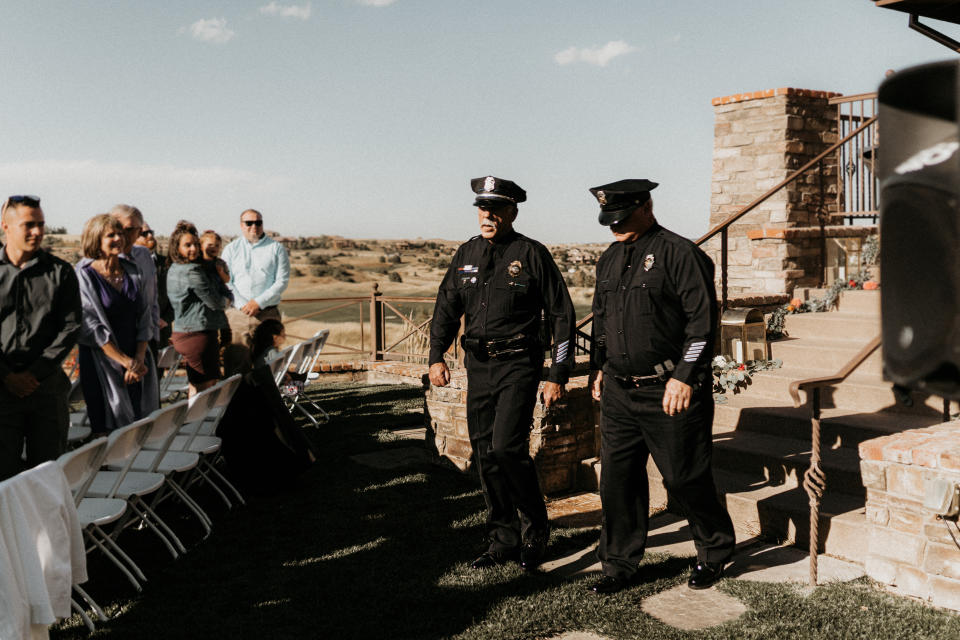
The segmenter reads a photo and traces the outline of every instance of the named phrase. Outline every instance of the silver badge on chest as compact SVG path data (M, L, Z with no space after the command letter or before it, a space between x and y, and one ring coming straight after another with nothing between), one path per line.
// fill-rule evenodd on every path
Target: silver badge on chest
M654 266L655 260L654 254L649 254L644 258L643 265L644 271L648 271Z
M508 273L511 277L517 277L522 271L522 265L520 261L512 261L509 265L507 269Z

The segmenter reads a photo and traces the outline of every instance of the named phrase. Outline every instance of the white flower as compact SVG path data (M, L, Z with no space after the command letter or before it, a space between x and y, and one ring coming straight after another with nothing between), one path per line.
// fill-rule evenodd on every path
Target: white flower
M722 355L719 355L714 358L713 363L714 366L722 367L727 364L726 358Z

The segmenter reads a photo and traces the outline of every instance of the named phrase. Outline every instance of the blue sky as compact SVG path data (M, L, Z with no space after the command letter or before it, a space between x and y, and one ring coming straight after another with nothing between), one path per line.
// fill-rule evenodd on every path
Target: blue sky
M297 0L209 1L4 0L0 7L0 85L6 88L0 111L0 193L40 194L49 223L78 232L86 218L122 201L139 206L155 229L167 234L180 217L234 235L242 209L260 208L269 228L285 234L464 239L477 232L469 179L489 174L512 179L529 191L516 226L520 231L547 242L607 241L608 231L596 224L597 205L586 189L625 177L646 177L662 183L654 195L659 221L684 235L697 236L708 228L714 97L782 86L855 93L875 90L885 71L951 57L951 51L907 29L907 15L874 7L870 0L740 0L736 2L612 0Z

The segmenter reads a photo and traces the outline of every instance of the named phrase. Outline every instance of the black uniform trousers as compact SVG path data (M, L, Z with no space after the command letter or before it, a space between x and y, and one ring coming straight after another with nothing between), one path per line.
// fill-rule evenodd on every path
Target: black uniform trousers
M733 553L735 536L731 519L717 497L711 469L713 400L710 388L694 389L689 409L670 417L662 410L663 384L634 388L624 388L609 374L604 379L602 401L603 412L600 492L602 503L603 521L598 554L605 575L628 578L636 572L644 553L648 534L649 488L646 467L650 454L661 473L664 484L671 498L682 510L689 523L699 561L718 563L727 561Z
M482 363L468 352L466 362L468 384L466 409L469 435L487 506L487 534L492 551L507 552L517 549L526 538L546 532L548 525L547 513L533 460L529 454L529 436L543 364L542 357L534 355L503 361L488 360Z

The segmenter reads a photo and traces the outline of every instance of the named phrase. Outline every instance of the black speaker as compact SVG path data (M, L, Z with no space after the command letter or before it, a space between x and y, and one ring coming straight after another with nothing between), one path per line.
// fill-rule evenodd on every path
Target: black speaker
M880 180L880 241L882 296L882 340L885 377L897 384L949 398L960 398L960 211L957 200L960 189L960 141L958 137L957 60L912 67L889 77L879 88L879 126L878 176Z

